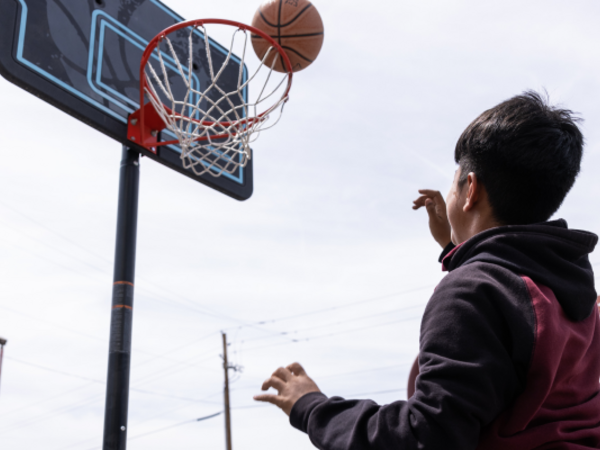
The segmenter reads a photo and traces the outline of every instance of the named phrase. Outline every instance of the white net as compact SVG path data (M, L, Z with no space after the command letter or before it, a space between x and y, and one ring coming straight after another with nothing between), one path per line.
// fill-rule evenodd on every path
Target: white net
M291 81L287 74L282 74L274 71L276 49L271 47L257 66L250 69L246 61L249 32L243 29L226 27L233 32L229 49L217 48L211 43L205 26L183 28L176 36L163 36L145 67L146 82L145 93L170 133L163 132L163 142L166 134L172 134L180 149L183 166L199 175L207 173L215 177L233 173L245 166L252 156L250 145L258 137L260 132L276 124L281 116ZM251 101L248 97L250 83L256 92ZM181 33L187 33L187 44L183 44L186 36ZM202 73L203 79L198 79L197 73ZM239 50L239 56L235 56L234 49Z

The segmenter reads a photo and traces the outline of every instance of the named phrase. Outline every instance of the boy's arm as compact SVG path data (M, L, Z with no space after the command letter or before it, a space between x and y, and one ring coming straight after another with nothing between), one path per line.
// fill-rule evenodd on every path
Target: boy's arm
M511 337L504 318L498 311L497 302L509 295L501 284L489 279L486 273L466 267L473 272L467 277L461 276L462 269L458 269L443 279L427 306L422 326L419 363L421 371L416 383L416 393L411 399L381 406L369 400L348 400L338 397L329 398L317 391L306 394L293 403L290 416L292 425L308 434L313 444L323 450L410 449L475 449L482 429L510 404L522 387L521 377L516 372L509 352Z
M422 195L413 202L413 210L419 210L422 206L426 208L428 214L430 231L435 240L444 249L437 260L441 263L445 256L456 247L451 240L451 228L447 217L446 204L441 193L438 191L423 189L418 192Z
M434 190L425 189L417 191L422 195L413 202L413 210L417 210L425 206L429 219L429 226L432 236L441 247L445 249L451 244L451 228L447 216L445 200L440 192Z

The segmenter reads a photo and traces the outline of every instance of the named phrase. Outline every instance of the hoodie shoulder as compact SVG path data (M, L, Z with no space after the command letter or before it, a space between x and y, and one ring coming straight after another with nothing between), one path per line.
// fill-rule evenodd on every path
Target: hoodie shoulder
M463 267L471 267L475 263L488 263L505 269L517 276L528 277L536 283L547 287L552 290L561 306L570 319L577 322L586 319L594 311L597 295L594 285L594 275L588 256L593 252L598 240L596 235L588 232L568 229L565 221L560 220L539 224L499 227L487 230L474 236L452 252L444 259L444 267L451 272Z

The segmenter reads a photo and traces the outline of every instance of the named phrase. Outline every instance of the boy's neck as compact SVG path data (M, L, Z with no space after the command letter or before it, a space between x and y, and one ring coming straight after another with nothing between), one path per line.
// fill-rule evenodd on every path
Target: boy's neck
M486 230L500 226L502 225L494 219L492 214L474 212L471 220L467 221L464 227L458 234L458 237L454 232L452 235L452 240L455 245L457 245ZM454 241L456 237L457 242Z

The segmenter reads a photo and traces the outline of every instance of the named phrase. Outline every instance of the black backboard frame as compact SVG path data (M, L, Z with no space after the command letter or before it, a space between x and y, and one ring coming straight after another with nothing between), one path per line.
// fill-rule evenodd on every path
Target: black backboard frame
M238 183L223 176L215 177L209 174L198 176L191 171L183 168L178 153L164 146L160 146L155 154L127 139L127 124L116 119L107 114L20 63L16 57L22 7L19 0L0 0L0 72L6 79L41 99L121 143L135 149L141 154L166 166L171 169L237 200L247 200L253 193L253 173L252 160L248 161L243 173L243 183ZM78 0L84 2L95 3L95 0ZM40 4L45 4L46 0L39 0ZM27 0L31 5L35 0ZM149 0L138 0L142 3ZM156 0L151 0L155 3L161 3ZM161 7L168 8L162 4Z

